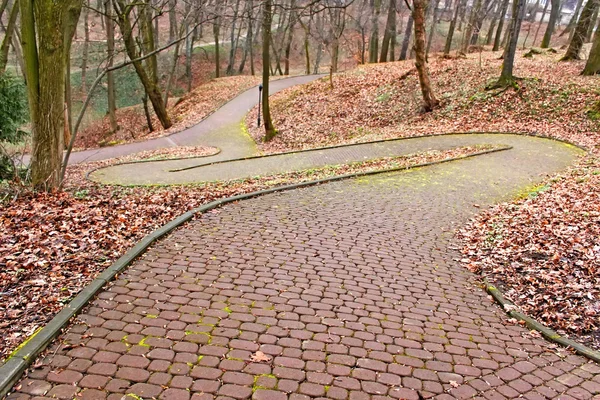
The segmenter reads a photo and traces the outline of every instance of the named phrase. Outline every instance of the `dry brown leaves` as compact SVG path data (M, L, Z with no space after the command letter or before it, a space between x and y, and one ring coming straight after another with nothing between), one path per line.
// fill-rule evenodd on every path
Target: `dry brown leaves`
M518 55L514 73L521 78L519 91L509 90L502 93L484 91L486 84L498 78L501 64L497 53L482 53L481 68L478 55L473 53L466 59L433 59L429 65L435 93L443 104L432 113L421 113L421 96L416 73L401 78L415 66L413 61L369 65L334 76L334 89L330 90L328 78L296 88L290 88L273 96L272 111L275 126L279 133L273 141L261 144L262 150L268 153L387 138L416 136L457 132L522 132L563 138L592 147L598 145L596 132L600 131L600 123L591 120L584 114L587 108L600 99L595 78L579 76L584 62L557 63L557 56L540 55L533 59L525 59ZM246 118L250 132L258 143L263 139L264 132L256 127L256 108Z
M91 168L114 163L113 160L69 167L68 185L62 193L27 193L0 209L0 358L4 357L25 338L49 320L90 281L144 236L182 213L216 199L292 183L317 179L346 173L406 166L470 154L486 149L486 147L465 147L442 152L430 152L401 157L396 157L269 176L193 186L145 187L126 188L101 186L84 179L84 173Z

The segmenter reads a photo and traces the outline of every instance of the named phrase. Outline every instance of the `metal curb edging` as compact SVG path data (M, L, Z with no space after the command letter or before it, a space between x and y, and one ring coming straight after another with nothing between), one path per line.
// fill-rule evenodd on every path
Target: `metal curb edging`
M525 323L528 328L540 332L542 336L548 340L568 348L572 348L577 354L584 356L600 364L600 351L596 351L584 345L562 336L558 333L532 318L523 313L516 305L504 297L501 291L495 286L490 284L488 280L484 278L485 289L509 316Z
M314 186L324 183L371 175L414 169L454 161L462 160L478 156L512 149L512 145L501 148L477 152L466 156L449 158L443 160L375 171L360 172L330 177L257 191L216 200L187 212L176 218L144 237L122 256L99 275L89 284L43 328L32 337L7 360L0 368L0 398L4 398L9 392L38 354L42 352L70 321L74 316L78 314L99 291L119 273L127 267L156 241L191 219L197 214L201 214L226 204L273 193L286 191L304 187Z

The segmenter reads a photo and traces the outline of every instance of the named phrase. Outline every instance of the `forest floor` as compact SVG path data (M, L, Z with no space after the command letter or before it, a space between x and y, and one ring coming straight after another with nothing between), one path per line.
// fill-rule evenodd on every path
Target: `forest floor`
M558 62L559 54L548 53L524 59L522 51L517 57L514 74L519 77L518 88L504 91L486 91L484 87L498 77L502 62L496 53L469 54L468 59L431 58L430 69L434 91L442 105L432 113L420 113L421 95L413 62L370 65L334 76L332 89L327 79L277 93L272 102L272 112L278 135L269 143L261 143L262 132L254 125L256 108L249 115L247 121L250 132L265 153L271 153L346 143L366 142L380 139L464 132L514 132L552 137L586 147L591 152L563 175L549 177L543 186L531 188L531 194L482 212L460 234L466 267L480 273L503 290L508 297L532 317L595 348L600 349L600 168L600 122L589 110L600 99L597 78L580 76L585 62Z
M259 145L267 153L344 143L371 141L375 139L473 131L521 132L551 136L587 146L592 152L564 175L550 178L543 187L532 189L532 195L482 212L462 233L466 267L483 273L507 291L509 297L533 317L599 347L591 337L599 329L600 297L600 249L595 238L600 237L600 163L595 157L600 151L599 123L587 117L586 109L600 98L595 78L580 77L582 62L557 63L555 55L536 56L533 60L518 58L515 73L522 78L519 89L486 93L484 86L499 75L500 62L495 53L471 54L468 59L449 60L431 58L432 83L443 105L433 113L420 114L420 92L412 61L362 67L334 77L334 89L326 79L274 95L273 114L280 133L273 142ZM24 339L45 323L88 283L142 237L178 215L215 199L290 183L367 169L380 169L393 164L409 165L469 153L474 149L459 149L449 152L418 154L399 160L379 160L372 163L318 169L266 177L190 186L152 187L113 187L96 184L84 179L85 172L97 167L148 157L182 157L187 153L167 151L68 167L68 185L62 193L32 193L14 186L5 192L0 211L0 322L0 358L5 356ZM249 130L256 138L260 137L251 112L248 118ZM184 125L194 123L185 117L187 110L173 116ZM206 155L215 150L207 148L193 148L194 155ZM207 99L202 90L199 98Z

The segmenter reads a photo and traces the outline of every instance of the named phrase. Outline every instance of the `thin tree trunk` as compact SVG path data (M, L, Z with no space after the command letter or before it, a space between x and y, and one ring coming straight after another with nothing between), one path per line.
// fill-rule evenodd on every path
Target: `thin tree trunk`
M543 10L541 18L537 28L536 31L533 42L533 44L534 46L537 41L538 35L545 18L545 16L547 13L547 11L551 2L548 0L547 0Z
M592 23L592 17L598 8L600 0L588 0L581 13L581 16L575 28L573 35L566 53L561 59L561 61L580 60L580 52L584 42L585 37L589 28Z
M585 42L588 43L592 41L592 37L596 23L598 19L598 9L597 7L591 19L591 24L590 22L589 27L585 38Z
M239 14L239 10L240 0L236 0L232 22L230 37L230 48L228 65L226 71L226 75L233 75L235 59L235 56L237 51L237 47L235 39L235 35L237 26L237 22Z
M479 17L479 14L481 10L482 4L482 0L476 0L474 5L471 11L465 32L463 38L463 40L461 48L461 52L465 54L469 51L468 50L476 23Z
M427 40L426 51L426 57L428 60L428 57L433 39L434 35L436 22L438 17L438 8L440 0L434 0L434 6L432 14L432 21L430 30L429 35Z
M252 10L252 0L248 0L246 3L246 9L245 13L248 15L247 28L247 32L244 47L244 51L243 55L238 71L239 75L243 73L248 55L252 52L252 45L253 31L252 33L253 28L252 23L253 25Z
M412 32L413 25L414 23L413 14L411 13L409 17L407 25L405 30L401 49L400 53L399 60L406 60Z
M221 18L217 16L214 21L213 24L213 34L215 45L215 77L218 78L220 77L220 44L219 42ZM217 15L219 12L219 8L217 8Z
M105 22L107 42L107 68L113 67L115 51L114 34L114 24L111 0L105 0L104 7L105 5L105 16L103 19ZM109 70L106 75L107 75L107 111L109 118L111 130L111 134L117 132L118 128L116 113L116 98L114 72Z
M163 100L157 81L157 76L155 68L156 53L146 59L149 72L146 71L141 61L135 61L133 65L138 76L153 106L155 113L164 129L170 128L172 123L165 106ZM133 30L129 19L130 14L124 0L113 0L116 7L117 15L123 38L124 45L130 59L135 60L139 58L135 42L133 36ZM145 44L147 50L153 42L151 29L148 31L148 24L143 22L147 18L142 18L142 25L146 34L145 39L152 42ZM149 33L150 38L146 37ZM147 6L144 3L142 7Z
M19 12L19 2L15 1L13 5L9 16L9 20L6 28L5 35L0 46L0 76L5 72L8 60L9 51L15 29L17 25L17 19Z
M485 42L488 46L492 44L493 40L493 36L495 27L498 22L498 18L501 5L498 1L494 7L494 11L493 16L488 29L488 32L486 36L486 40Z
M509 36L507 46L504 53L504 57L501 74L498 81L492 87L498 88L510 86L514 84L514 79L513 72L515 55L518 41L518 38L522 22L525 6L525 0L514 0L511 23L508 30Z
M576 6L575 10L572 16L567 25L567 26L560 35L561 37L566 34L572 32L577 24L579 17L580 12L583 4L583 0L578 0Z
M191 92L192 88L193 79L192 66L193 50L194 44L194 34L190 32L190 23L186 21L186 41L185 45L186 47L186 66L187 88L187 92Z
M87 68L89 53L89 32L90 34L89 25L89 0L85 0L85 4L83 9L84 23L83 21L84 29L84 41L82 53L81 70L81 92L86 94L87 90Z
M461 4L462 0L456 0L456 3L454 12L454 16L450 24L448 33L446 39L444 50L444 55L449 55L452 46L452 42L457 21L459 16L459 12L461 8Z
M265 131L265 141L267 142L273 139L276 135L276 131L273 125L271 117L269 101L269 85L270 49L271 32L272 14L272 9L271 0L264 0L263 9L263 37L262 56L263 66L262 83L263 87L262 96L263 123Z
M176 12L177 6L177 0L170 0L169 3L169 8L168 12L169 18L169 42L173 42L175 39L177 35L178 30L177 21L177 16Z
M504 23L510 0L504 0L501 8L498 26L495 37L492 51L498 51L500 47L501 43L502 34L504 26Z
M396 35L396 0L390 0L384 36L382 42L380 59L379 62L387 62L390 45L394 36ZM394 60L393 55L391 60Z
M413 0L413 7L414 30L415 40L415 56L416 60L415 65L418 73L420 85L424 103L423 106L424 111L428 112L433 110L438 106L439 102L436 98L432 90L427 66L426 53L425 11L428 0Z
M369 63L377 63L379 51L379 17L381 4L381 0L372 0L372 4L371 11L372 14L371 19L371 36L369 44Z
M291 4L290 17L290 21L288 31L288 35L286 41L284 57L284 75L290 75L290 60L292 44L295 24L296 22L296 18L294 10L294 4L293 0ZM337 59L335 62L337 66Z

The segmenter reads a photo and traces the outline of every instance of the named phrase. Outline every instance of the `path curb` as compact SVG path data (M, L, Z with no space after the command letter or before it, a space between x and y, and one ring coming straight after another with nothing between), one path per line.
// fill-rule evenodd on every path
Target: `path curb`
M539 332L548 340L574 350L578 354L586 357L600 364L600 351L596 351L586 346L565 337L541 323L523 313L516 305L506 298L503 294L496 286L491 284L485 277L484 280L485 289L509 316L525 323L528 328Z
M226 204L274 193L287 191L299 188L314 186L325 183L359 177L413 169L454 161L467 159L481 155L508 150L513 147L508 146L502 148L482 151L465 156L450 158L438 161L376 171L361 172L330 177L272 188L234 196L216 200L187 212L174 219L163 226L144 237L128 251L99 275L89 284L44 327L26 341L8 359L0 368L0 398L4 397L12 388L33 361L50 343L57 336L73 317L77 315L98 292L119 273L131 264L136 258L142 254L156 241L190 220L197 214L201 214Z

